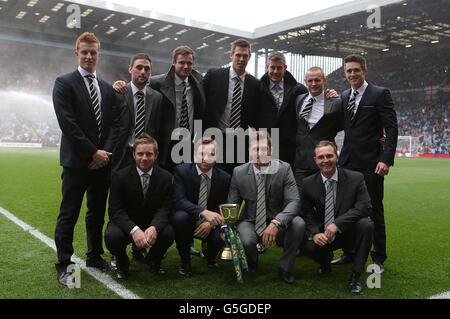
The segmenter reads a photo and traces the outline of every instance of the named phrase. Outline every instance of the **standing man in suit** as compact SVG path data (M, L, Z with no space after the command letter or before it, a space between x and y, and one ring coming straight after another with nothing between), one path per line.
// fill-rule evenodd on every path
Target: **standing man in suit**
M236 143L234 143L234 157L232 161L226 161L225 143L226 139L226 134L233 134L234 129L241 128L245 131L248 127L255 127L257 110L259 103L259 81L254 77L246 72L246 67L251 57L251 47L249 42L243 39L235 40L231 45L231 52L230 56L232 64L230 67L209 70L206 75L203 82L206 96L207 106L203 123L205 129L213 127L221 130L223 134L223 153L224 165L221 165L227 172L231 174L234 167L238 165Z
M133 147L133 155L135 163L116 172L112 178L109 205L109 215L110 219L105 234L105 241L109 250L117 259L117 279L128 279L129 260L126 253L126 246L132 242L140 249L151 248L148 254L148 262L156 275L163 275L167 272L161 268L161 261L165 253L173 242L174 236L173 230L169 223L172 192L172 175L155 164L158 156L158 145L155 139L145 133L135 140Z
M173 204L174 214L172 218L172 224L174 228L177 247L181 260L180 275L188 277L192 275L189 247L193 237L201 238L205 244L204 254L209 268L218 268L216 257L224 244L220 236L220 227L224 222L223 218L219 213L219 205L226 203L231 178L229 174L215 166L217 149L215 140L204 138L196 142L194 153L195 163L178 165L174 171L174 189Z
M314 152L315 146L319 141L324 140L334 141L335 137L339 131L343 129L343 120L341 110L341 101L336 92L336 97L329 96L325 90L326 78L323 70L319 67L310 67L305 74L305 83L309 91L297 97L296 104L296 117L298 125L296 132L295 165L295 176L300 195L302 190L302 180L306 177L318 172L318 168L314 160Z
M304 235L305 225L303 219L299 216L300 200L293 173L290 165L277 159L270 159L271 153L271 138L266 131L257 131L250 134L250 150L251 162L239 166L234 169L227 202L229 203L242 204L245 200L245 209L237 224L237 229L245 250L250 271L256 271L258 260L257 243L261 242L266 247L274 242L283 247L283 253L280 260L279 275L283 281L290 284L295 282L293 271L296 253Z
M275 128L279 129L279 158L288 163L293 167L295 151L295 143L297 126L295 101L297 96L307 93L306 87L299 83L297 81L287 69L286 61L284 55L279 52L273 52L269 54L266 66L266 72L260 80L262 95L256 126L259 128L267 128L270 133L270 129Z
M96 73L96 67L100 53L100 43L93 33L84 32L76 41L76 49L75 54L79 63L78 69L71 73L60 76L56 79L53 91L53 102L55 111L62 134L60 152L60 163L63 167L62 178L62 200L55 230L55 238L58 260L56 264L59 282L67 286L67 278L71 275L67 271L67 266L72 264L71 257L74 251L72 246L74 228L79 215L84 193L87 192L86 230L88 247L86 265L104 270L108 269L108 264L103 260L102 230L110 177L110 157L117 141L118 119L119 110L117 109L114 93L110 85L98 77Z
M363 173L373 207L371 217L375 223L373 246L371 256L381 274L384 270L384 262L387 258L386 247L386 234L383 203L384 189L384 176L388 174L390 168L394 163L398 132L398 126L394 104L388 89L370 84L365 81L365 76L367 72L366 60L360 55L349 55L344 60L344 71L351 88L343 92L341 96L342 102L342 108L345 118L345 137L339 163L342 167ZM337 264L348 263L352 257L348 251L344 251L344 255L333 263ZM383 135L386 136L382 145Z
M162 108L163 112L162 117L162 124L157 135L161 150L160 164L172 173L175 165L171 158L171 151L174 144L179 141L171 141L172 131L176 128L185 128L189 130L192 136L194 129L194 120L199 120L203 119L206 103L205 95L202 84L203 78L201 74L193 69L194 59L194 51L187 46L179 46L173 51L172 58L172 66L168 73L150 78L150 86L159 92L163 95Z
M113 172L121 168L134 164L133 151L133 145L136 138L140 136L144 132L152 136L156 135L157 127L160 123L161 108L162 95L148 86L147 84L151 76L151 70L152 64L151 59L146 53L140 53L133 56L130 61L129 68L129 72L131 76L131 81L127 86L126 94L120 96L122 103L121 126L119 140L112 158L112 162Z
M369 217L370 203L370 198L364 181L364 177L361 173L339 168L337 169L338 154L335 144L329 141L322 141L315 147L315 161L320 171L315 174L304 179L304 187L301 198L301 213L306 223L308 240L304 241L300 249L304 255L310 256L320 264L320 273L325 274L331 272L330 262L334 251L339 248L346 247L355 251L351 275L348 288L351 293L360 293L363 289L360 280L372 244L373 222Z

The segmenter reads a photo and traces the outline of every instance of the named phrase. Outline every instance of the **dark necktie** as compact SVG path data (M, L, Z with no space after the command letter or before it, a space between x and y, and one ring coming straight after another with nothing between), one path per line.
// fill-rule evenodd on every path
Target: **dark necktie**
M179 122L180 128L185 128L189 130L189 119L188 112L187 93L187 85L185 81L182 82L183 87L182 100L181 107L180 120Z
M141 175L141 179L143 194L144 198L145 198L147 193L149 184L150 176L149 174L145 173Z
M97 91L94 85L93 81L96 77L92 74L90 74L85 76L87 78L89 85L89 90L90 96L92 103L93 108L97 126L99 141L101 138L101 131L102 125L101 127L102 122L101 115L101 110Z
M241 86L240 79L237 75L234 79L235 81L235 85L233 91L231 107L230 126L231 128L236 129L240 127L241 123L241 104L242 100L241 91Z
M139 90L136 94L137 98L136 110L135 129L135 139L139 138L143 133L145 128L145 108L144 93L140 91Z
M348 113L349 111L350 119L353 120L356 113L355 111L356 109L356 96L358 95L358 91L355 90L352 95L348 102L347 109Z
M202 173L201 175L201 179L199 191L199 197L198 204L201 208L205 209L207 208L208 192L208 177L207 175Z
M327 228L326 227L334 222L334 189L333 191L334 180L330 179L328 179L325 183L326 188L325 205L325 217L324 228Z
M266 213L265 190L265 175L264 175L260 173L258 175L259 177L257 185L257 201L255 221L255 230L258 236L261 236L266 227Z

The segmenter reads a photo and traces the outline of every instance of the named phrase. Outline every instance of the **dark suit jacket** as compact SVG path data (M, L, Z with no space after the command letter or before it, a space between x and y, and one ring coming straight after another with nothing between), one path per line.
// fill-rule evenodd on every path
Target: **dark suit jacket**
M171 207L172 185L172 175L168 172L158 166L154 166L146 196L144 199L140 177L135 166L132 165L119 170L112 176L109 200L109 220L121 228L123 232L129 234L132 229L137 226L144 230L153 225L159 233L168 223Z
M198 174L195 163L189 164L181 164L177 166L174 171L174 185L173 208L176 211L181 210L186 212L196 218L204 210L198 204L199 190L201 178ZM231 178L229 174L222 170L216 167L214 167L212 171L211 184L207 205L207 209L215 212L219 212L219 205L226 203Z
M296 118L297 122L296 139L295 162L295 169L312 170L318 170L314 160L314 151L316 144L322 140L334 141L337 133L343 129L343 115L341 111L341 99L339 98L327 99L325 96L324 109L324 113L322 117L310 131L308 125L299 115L305 99L308 95L308 93L298 96L296 103Z
M129 83L127 86L127 92L123 95L117 94L121 102L120 130L118 142L113 154L112 170L114 171L120 168L128 146L128 140L131 132L135 130L135 112L134 99L131 86ZM161 108L162 96L159 92L147 86L146 88L145 105L146 112L145 115L145 126L144 131L153 137L158 140L156 134L158 130L157 126L162 124Z
M176 110L175 77L175 72L172 66L168 73L153 77L150 80L150 87L161 93L163 97L161 107L162 113L161 126L160 124L156 133L159 146L159 162L163 167L168 165L168 161L170 161L171 143L171 135L173 130L177 127L175 121ZM193 70L188 79L190 85L192 86L194 94L194 120L199 120L203 119L206 105L205 95L202 84L203 78L201 74L194 70Z
M284 78L284 90L283 101L279 111L277 107L272 93L270 90L270 80L267 73L261 78L260 86L261 92L261 101L258 110L256 124L256 128L267 128L270 133L272 128L279 128L279 158L283 161L288 162L292 166L294 163L296 131L297 127L295 102L297 97L301 94L307 93L307 88L296 81L292 74L286 71Z
M369 211L371 207L370 198L364 180L362 173L339 168L338 171L338 178L335 207L335 218L334 223L341 232L345 232L355 223L361 218L369 216ZM325 186L319 171L316 174L306 177L303 181L304 188L301 197L301 214L306 224L307 237L311 237L316 234L324 232L325 200Z
M299 215L300 202L298 190L290 164L274 159L271 163L279 169L273 174L267 174L265 182L266 202L266 215L267 219L277 218L281 222L284 227L288 226L292 219ZM230 189L227 201L227 203L241 204L244 199L246 204L245 210L240 217L240 220L255 221L257 201L257 187L253 168L253 164L249 162L234 168Z
M225 68L215 69L209 70L205 76L203 81L206 97L207 107L203 122L203 128L218 127L219 121L223 114L228 101L229 77L230 67ZM242 96L241 121L241 126L244 130L249 127L255 127L256 121L256 114L259 102L259 82L256 78L249 74L245 76L244 89Z
M393 166L398 134L398 125L393 101L389 90L385 88L373 85L369 83L360 101L357 111L353 120L350 120L350 116L346 110L351 89L344 91L341 96L342 102L342 108L345 115L345 135L344 144L340 156L339 165L353 169L374 169L379 161ZM386 136L384 146L379 142L383 135L383 130Z
M98 139L97 125L90 95L86 86L84 80L77 69L74 72L63 75L57 78L54 85L53 94L53 103L58 122L62 132L60 152L60 164L65 167L76 168L86 168L92 160L92 156L99 148L112 153L118 138L119 117L120 111L111 85L99 78L97 78L101 94L101 113L102 125L101 140Z

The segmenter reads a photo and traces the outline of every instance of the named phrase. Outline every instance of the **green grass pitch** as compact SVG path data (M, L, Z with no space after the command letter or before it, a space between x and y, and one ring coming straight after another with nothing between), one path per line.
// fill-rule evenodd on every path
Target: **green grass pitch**
M244 273L244 284L236 283L231 263L221 260L219 270L209 270L202 259L193 256L194 277L186 279L176 274L179 261L176 249L172 246L163 264L169 275L162 278L153 275L146 266L132 261L129 280L121 283L135 293L144 298L275 298L424 298L450 290L450 217L449 200L450 178L450 160L440 159L398 159L385 181L385 211L388 236L388 258L380 289L365 289L361 296L352 296L345 289L351 266L334 267L332 274L324 277L317 273L317 265L306 257L297 258L295 269L297 281L294 285L286 285L277 278L277 271L281 248L273 247L260 256L260 267L256 273ZM82 271L81 289L67 289L57 283L54 265L56 255L54 251L0 214L0 272L2 276L0 283L0 298L118 298L118 296ZM61 195L61 181L57 150L0 149L0 206L53 239L55 222L58 214ZM85 209L84 207L76 227L74 243L75 253L83 259L86 249L84 222ZM104 256L109 259L108 251Z

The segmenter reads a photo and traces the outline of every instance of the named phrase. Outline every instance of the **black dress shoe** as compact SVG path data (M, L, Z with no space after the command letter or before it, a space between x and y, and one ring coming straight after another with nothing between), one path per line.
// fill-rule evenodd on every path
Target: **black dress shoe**
M191 264L189 263L182 263L179 268L178 273L180 275L184 277L191 277L192 275Z
M319 273L323 275L328 274L330 274L332 271L331 264L329 263L327 264L321 265L319 269Z
M211 269L215 269L219 268L219 264L214 260L215 261L208 261L207 263L207 267Z
M68 287L69 285L68 280L71 273L64 271L63 271L58 274L58 282L62 285Z
M117 269L117 276L116 274L117 279L125 280L126 279L129 277L129 271L126 267L126 269Z
M331 264L334 265L340 265L349 264L353 262L353 257L352 255L344 254L342 256L336 259L331 261Z
M91 267L104 271L108 271L110 268L108 264L103 258L99 257L91 257L86 260L86 265L87 267Z
M111 255L110 260L110 264L111 270L117 270L117 257L115 255Z
M284 271L280 266L279 271L279 275L281 279L282 280L287 283L289 284L293 284L295 281L295 279L294 275L286 271Z
M375 267L374 268L374 272L378 274L380 274L384 273L385 269L384 264L381 262L374 262Z
M361 293L363 290L362 283L361 285L360 278L360 273L358 273L352 272L349 282L348 288L349 292L354 293Z

